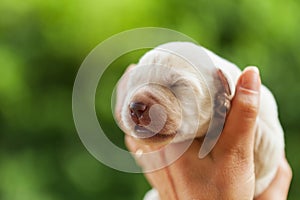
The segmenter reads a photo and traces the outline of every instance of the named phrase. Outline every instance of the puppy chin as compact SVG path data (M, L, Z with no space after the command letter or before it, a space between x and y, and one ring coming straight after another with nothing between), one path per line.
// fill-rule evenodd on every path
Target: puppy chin
M137 143L142 144L140 145L145 145L157 148L165 147L164 146L170 143L173 143L174 137L176 136L175 134L171 135L157 134L157 135L147 138L143 138L143 139L136 137L133 136L133 137Z

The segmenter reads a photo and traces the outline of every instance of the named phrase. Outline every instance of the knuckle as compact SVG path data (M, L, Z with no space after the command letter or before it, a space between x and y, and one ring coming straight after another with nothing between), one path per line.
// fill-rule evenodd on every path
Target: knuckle
M227 155L227 160L233 164L237 164L239 166L244 166L249 164L249 161L251 164L251 159L252 157L251 152L247 151L243 146L237 146L234 148L229 148L225 150L224 151L225 155Z
M281 167L280 165L282 173L287 177L289 177L291 179L293 174L292 169L286 160L282 165L281 163Z
M253 94L251 95L240 95L238 99L237 100L238 106L240 111L245 117L250 118L256 118L257 114L258 116L259 108L259 101L258 103L259 98L255 95L257 94Z
M293 174L291 167L288 167L287 171L286 172L287 176L290 178L292 178Z
M254 173L254 166L251 157L253 156L248 156L250 155L243 151L241 151L236 149L235 151L231 151L231 153L224 156L224 160L223 164L227 167L223 167L223 172L228 175L229 174L233 175L236 177L243 176L245 175Z
M251 104L244 104L241 110L241 111L244 115L245 117L250 118L256 118L256 117L258 113L258 111L257 107Z

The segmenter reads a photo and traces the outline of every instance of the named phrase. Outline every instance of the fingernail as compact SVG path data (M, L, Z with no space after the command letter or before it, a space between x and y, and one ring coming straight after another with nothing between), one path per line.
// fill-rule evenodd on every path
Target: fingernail
M260 80L259 71L257 67L251 66L252 67L247 67L243 72L242 76L241 85L242 88L255 91L259 91L260 87Z

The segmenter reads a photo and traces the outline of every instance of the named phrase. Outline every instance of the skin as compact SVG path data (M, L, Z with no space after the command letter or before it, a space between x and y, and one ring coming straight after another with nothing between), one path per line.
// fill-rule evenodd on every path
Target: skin
M224 129L217 143L212 151L203 159L198 159L198 154L202 141L199 139L195 139L187 151L177 160L172 164L162 169L150 173L146 173L145 176L152 186L158 190L161 200L176 199L243 199L247 200L253 199L255 178L254 171L253 151L254 145L254 136L256 124L256 120L259 109L259 101L261 81L257 68L253 67L249 67L244 70L237 83L235 96L233 100L231 109L227 117ZM255 198L255 200L283 200L287 198L292 176L291 169L283 154L276 176L270 186L260 196ZM132 152L142 151L143 152L150 152L159 147L148 146L142 144L126 134L125 139L128 149ZM163 152L160 159L143 161L136 158L137 161L142 168L148 164L165 158ZM172 144L172 149L176 150L176 144Z

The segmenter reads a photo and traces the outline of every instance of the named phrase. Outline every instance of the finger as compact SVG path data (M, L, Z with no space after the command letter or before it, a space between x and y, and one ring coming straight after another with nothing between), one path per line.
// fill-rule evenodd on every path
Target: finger
M123 75L118 83L117 88L118 97L121 101L124 96L123 93L125 87L126 89L126 84L128 80L128 76L130 71L132 70L134 66L137 66L134 64L132 64L128 66ZM121 95L118 94L120 93Z
M140 159L144 153L149 152L149 150L146 145L141 145L137 142L136 141L133 137L128 135L129 134L125 134L125 144L128 149L129 150L139 166L143 167L143 163L141 159Z
M152 187L157 188L160 193L160 197L163 199L178 199L174 197L175 191L173 190L173 186L171 178L168 172L168 169L164 168L161 169L157 170L156 170L152 172L144 173L145 176L149 182L152 186ZM146 160L142 158L142 153L147 153L153 151L150 146L140 144L137 140L130 136L125 135L125 143L127 147L133 154L138 165L142 167L144 171L150 164L150 165L156 162L158 162L158 160L162 160L162 157L158 155L152 159L152 158Z
M289 189L292 178L292 171L290 166L285 158L283 158L281 162L276 175L269 187L268 186L267 190L262 193L259 197L255 198L255 200L270 200L268 199L277 200L283 200L287 199Z
M240 77L237 84L236 88L236 92L235 96L232 101L232 106L227 118L224 129L216 146L216 154L221 153L220 154L236 152L242 156L250 157L253 153L254 139L257 115L259 110L260 90L261 83L258 69L255 67L247 67L243 72Z
M124 100L126 95L125 91L126 85L128 79L128 75L130 71L136 65L134 64L130 64L132 65L128 66L123 75L120 79L120 80L117 85L117 96L115 110L115 115L117 120L119 121L121 116L121 111Z
M142 168L144 172L149 172L164 167L162 166L167 166L167 161L165 158L165 154L164 149L160 149L160 147L151 145L147 145L139 140L127 134L125 136L125 143L127 147L135 159L138 165Z
M126 73L131 70L133 70L131 69L137 65L135 64L131 64L126 68L125 73Z
M184 195L188 194L199 194L199 188L198 186L203 175L199 174L199 170L206 175L206 173L201 170L204 164L206 166L205 169L208 170L208 167L203 160L198 159L197 153L200 147L201 143L199 140L194 140L191 145L186 151L183 155L170 165L165 165L165 167L150 172L144 173L145 176L151 185L158 190L161 199L184 199L179 196L185 196L185 199L192 199ZM173 153L180 149L180 145L184 145L185 144L175 143L171 144L170 148L166 150L152 158L144 159L140 157L136 158L139 165L144 169L148 168L150 165L154 165L154 163L162 163L166 162L168 155ZM142 149L143 153L152 152L154 147L141 144L137 140L130 136L126 136L126 144L129 150L133 152L137 152Z

